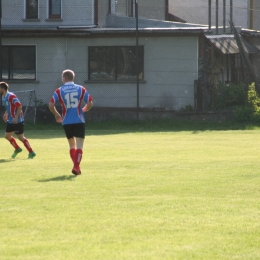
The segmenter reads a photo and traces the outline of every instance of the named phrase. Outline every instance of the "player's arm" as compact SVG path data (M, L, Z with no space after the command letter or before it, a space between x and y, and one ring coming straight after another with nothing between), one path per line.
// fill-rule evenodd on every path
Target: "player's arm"
M17 110L15 116L13 119L13 123L16 124L18 122L18 118L21 113L22 109L22 105L18 103L17 106L16 104Z
M54 114L56 121L56 122L61 123L62 121L61 115L60 114L57 110L53 101L51 100L49 103L49 107L50 111Z
M3 116L4 123L5 122L7 122L8 118L8 114L7 110L6 110Z
M93 106L93 101L92 96L89 96L89 100L87 104L82 108L83 112L86 112L90 110Z

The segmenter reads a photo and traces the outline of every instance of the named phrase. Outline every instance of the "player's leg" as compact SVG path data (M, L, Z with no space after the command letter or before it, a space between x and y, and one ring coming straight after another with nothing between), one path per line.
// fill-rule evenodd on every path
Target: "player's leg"
M76 149L76 144L75 139L73 135L72 126L73 125L69 124L67 125L63 125L64 131L68 141L69 145L69 151L70 157L74 165L74 161Z
M82 157L83 153L84 139L85 138L82 138L76 137L76 144L77 150L76 148L75 158L74 165L79 168L80 168L80 164Z
M68 141L70 149L70 156L73 162L73 166L72 173L76 175L80 175L81 173L79 166L80 165L76 163L78 155L77 152L78 150L76 149L77 145L76 142L76 138L72 137L74 138L69 138Z
M33 150L28 140L24 135L24 124L23 122L21 123L16 124L15 129L16 127L15 131L15 135L16 134L18 139L23 143L29 153L28 158L29 159L35 158L36 154Z
M84 142L85 134L85 124L76 124L74 127L74 134L76 141L76 151L75 156L74 165L78 170L79 168L80 174L81 172L80 167L80 163L82 159L83 151Z
M75 162L74 164L76 152L76 141L73 134L73 129L74 125L72 124L66 124L68 125L63 125L64 130L68 141L69 147L69 151L71 159L73 163L72 173L76 175L80 175L80 169L76 168L75 167Z
M11 157L14 158L18 155L17 154L21 152L22 150L17 143L15 138L12 136L14 132L14 129L13 124L11 124L7 123L5 135L4 134L5 139L7 139L14 148L15 150Z
M73 137L68 139L69 147L70 150L69 151L72 162L74 163L74 161L76 150L76 145L75 138Z
M81 123L79 124L74 124L73 127L73 134L75 138L76 144L76 150L74 160L74 166L72 170L73 173L76 174L81 174L80 163L82 158L84 141L85 135L85 124Z
M74 160L73 159L74 165L72 171L72 173L76 175L80 175L81 174L80 163L82 158L83 150L84 138L80 138L76 137L73 139L76 140L76 147L75 151Z

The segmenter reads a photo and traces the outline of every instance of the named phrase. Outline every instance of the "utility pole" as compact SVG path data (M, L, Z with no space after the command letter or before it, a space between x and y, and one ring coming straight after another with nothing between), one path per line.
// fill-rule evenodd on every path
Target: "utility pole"
M138 31L138 2L139 1L135 0L135 10L136 26L136 80L137 96L137 119L139 119L139 87L139 44L138 40L139 36Z

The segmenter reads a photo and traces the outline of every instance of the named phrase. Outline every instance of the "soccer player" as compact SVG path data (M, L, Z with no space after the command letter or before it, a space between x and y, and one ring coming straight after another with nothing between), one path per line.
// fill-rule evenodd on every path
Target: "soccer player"
M49 103L49 109L54 115L58 123L62 123L64 130L66 136L69 144L70 151L69 151L73 164L72 173L75 175L81 175L80 163L82 158L84 141L85 135L85 121L84 112L88 111L92 108L93 104L92 98L84 87L74 83L75 76L74 71L70 70L64 70L62 73L62 81L64 85L60 87L55 90L51 99ZM62 116L57 110L55 104L57 102L59 102L62 108ZM85 103L85 105L82 109L82 104L83 100Z
M10 157L14 158L16 157L18 153L22 152L22 148L20 148L16 141L16 139L12 136L14 132L16 134L18 139L22 142L28 151L29 152L28 159L33 159L36 155L36 154L32 149L28 140L25 138L24 133L24 121L22 108L22 104L14 93L8 91L9 87L7 83L5 82L0 82L0 93L2 96L2 102L4 105L6 109L3 118L4 121L7 122L5 134L5 137L15 149L14 154Z

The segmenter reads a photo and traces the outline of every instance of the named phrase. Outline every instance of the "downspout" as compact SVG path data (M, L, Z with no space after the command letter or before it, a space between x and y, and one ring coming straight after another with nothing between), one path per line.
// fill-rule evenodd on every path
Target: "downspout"
M165 20L168 21L169 7L169 0L165 0Z
M226 0L223 0L223 32L225 35L226 31Z
M211 0L209 0L208 9L208 29L211 30Z
M230 0L230 23L233 25L233 0ZM231 28L231 33L233 33L233 26L230 26Z
M253 30L254 28L254 0L250 0L250 29Z
M218 18L219 14L219 12L218 8L219 10L219 5L218 0L216 0L216 33L218 36L218 20L219 16Z
M138 0L135 0L135 9L136 27L136 75L136 81L137 99L137 118L139 121L139 108L140 104L139 103L139 70L139 34L138 29L139 31L138 16Z

